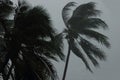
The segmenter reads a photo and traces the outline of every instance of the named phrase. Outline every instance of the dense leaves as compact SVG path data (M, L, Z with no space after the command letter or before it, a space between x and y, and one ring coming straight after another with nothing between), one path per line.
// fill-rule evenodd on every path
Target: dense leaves
M10 80L8 79L15 80L57 80L58 78L55 68L51 62L50 59L52 59L58 61L59 57L62 60L64 60L64 55L62 51L63 46L62 39L62 35L57 35L54 28L52 26L50 18L46 10L41 7L37 6L32 8L24 2L24 4L21 2L19 2L19 4L15 11L16 11L14 18L14 22L13 19L11 22L2 16L0 19L1 24L0 25L1 30L0 37L0 72L3 79L4 80ZM0 9L2 13L2 11L5 11ZM11 9L8 9L8 11L10 10L11 12ZM10 25L11 23L12 21L12 25Z

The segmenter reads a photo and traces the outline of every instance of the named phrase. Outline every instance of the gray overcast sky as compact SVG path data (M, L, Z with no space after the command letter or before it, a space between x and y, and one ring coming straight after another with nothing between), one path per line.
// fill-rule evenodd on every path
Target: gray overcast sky
M93 68L94 73L92 74L87 70L86 69L84 65L81 61L81 60L76 57L77 56L71 55L71 57L69 67L67 75L66 80L119 80L120 78L120 57L119 59L120 55L119 51L120 49L120 37L119 32L120 22L120 11L119 7L120 3L120 0L103 0L105 1L99 0L100 1L94 0L28 0L31 4L35 5L39 5L39 4L46 8L50 14L51 17L53 21L53 24L57 29L61 30L65 27L63 22L62 19L61 15L61 11L63 7L67 2L74 1L80 3L80 4L91 1L94 1L98 3L97 6L99 6L99 9L103 11L102 17L106 22L109 26L110 30L104 33L110 38L111 46L112 46L110 50L106 49L105 48L105 52L107 53L107 61L103 62L100 63L101 67L97 69ZM55 65L57 69L58 73L60 77L61 80L63 72L64 64L63 62L56 63L55 61Z

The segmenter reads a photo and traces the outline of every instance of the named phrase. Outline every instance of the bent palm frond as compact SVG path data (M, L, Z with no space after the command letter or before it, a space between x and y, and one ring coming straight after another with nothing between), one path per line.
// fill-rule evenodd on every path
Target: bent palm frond
M99 15L100 11L95 9L95 3L93 2L88 2L90 3L83 4L79 6L74 10L72 18L73 17L78 17L87 18L91 16L95 16Z
M82 34L89 37L89 38L93 38L97 41L109 48L110 46L110 44L108 40L108 37L100 33L93 30L86 29L80 32L80 34Z
M29 66L30 66L34 73L38 75L42 80L46 80L50 79L55 80L58 78L56 71L53 65L47 58L37 55L36 55L32 53L28 53L26 56L24 53L24 58L25 58Z
M96 56L94 57L101 59L99 60L104 60L106 58L105 53L94 45L85 39L83 37L79 43L83 49L84 51L88 53L88 55L91 55Z
M89 65L89 64L86 59L85 56L79 49L76 45L74 41L73 40L69 40L71 41L69 42L71 51L78 57L81 59L82 59L82 60L87 68L88 69L90 69L88 70L92 72L92 71Z
M68 15L69 15L69 10L72 10L70 8L74 6L75 6L76 3L74 2L69 2L69 3L65 5L62 11L62 17L65 24L66 26L69 19L70 19Z
M63 39L62 41L63 37L62 34L57 34L59 35L55 35L53 39L49 41L41 40L39 40L35 43L37 44L35 48L35 50L37 53L45 55L46 57L53 58L55 60L57 60L57 56L58 57L62 60L64 60L65 57L62 50L63 50ZM56 58L55 59L55 57L56 57Z
M69 21L68 23L71 25L71 29L81 30L82 29L87 29L85 28L90 29L91 28L96 29L100 28L107 29L108 27L108 26L102 19L98 18L91 18L83 19L80 17L72 17Z

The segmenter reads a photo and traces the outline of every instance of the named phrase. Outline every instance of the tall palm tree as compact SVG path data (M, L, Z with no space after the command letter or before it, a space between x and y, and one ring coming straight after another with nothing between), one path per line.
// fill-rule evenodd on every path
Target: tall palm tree
M11 29L8 29L6 24L1 17L1 19L0 19L2 24L1 25L2 29L3 27L3 33L4 33L0 39L0 73L2 74L3 80L10 80L8 79L15 80L57 80L58 78L56 71L53 65L50 60L51 59L56 60L57 62L58 58L56 57L58 57L62 60L64 60L64 55L62 52L62 40L60 40L62 36L56 35L56 33L54 29L51 24L50 18L47 12L42 8L38 6L33 8L29 8L29 6L22 6L22 4L20 4L17 9L16 12L14 22L13 20L14 26L12 27L8 27ZM57 40L59 39L60 41Z
M65 37L68 43L68 53L67 57L64 71L63 78L62 80L65 80L67 69L70 55L71 51L73 53L82 60L87 68L88 69L92 72L92 71L87 60L88 57L95 67L97 67L99 64L97 60L97 58L101 60L105 60L106 57L103 51L91 42L90 43L91 38L97 41L97 42L102 44L108 48L110 47L110 43L108 41L108 37L94 30L100 28L107 29L108 27L106 23L101 19L98 17L96 16L100 15L101 12L95 8L95 3L93 2L86 3L79 6L73 11L72 17L68 17L69 12L70 8L76 5L76 3L74 2L69 2L63 9L62 14L64 22L66 26L66 28L63 33L65 33L66 37Z

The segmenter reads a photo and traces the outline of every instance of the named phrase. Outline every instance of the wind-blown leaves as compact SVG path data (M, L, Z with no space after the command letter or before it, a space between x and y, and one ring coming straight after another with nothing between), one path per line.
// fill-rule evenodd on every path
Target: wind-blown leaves
M97 41L101 43L107 47L110 47L110 43L108 41L108 37L100 33L89 29L86 29L80 32L80 33L91 38L93 38Z
M97 60L95 59L99 58L101 60L105 60L106 58L105 53L94 45L85 39L81 38L81 41L79 43L82 48L91 61L94 65L95 66L99 66L99 64Z
M28 66L30 66L33 71L37 77L38 74L39 78L41 78L43 80L50 80L48 79L56 80L58 78L55 68L51 62L46 58L41 56L36 55L32 53L26 53L28 54L24 55L24 57L27 62Z
M94 58L91 54L90 56L88 51L88 55L87 55L92 63L93 63L94 66L97 67L99 66L99 64L96 58ZM87 52L86 51L86 53L87 53Z
M64 56L62 49L63 51L63 34L59 33L61 34L56 35L54 38L54 39L51 44L54 44L53 49L54 51L54 48L56 52L54 53L59 53L57 55L59 56L61 60L64 60L65 58L65 54Z
M84 50L84 51L88 53L88 55L92 55L102 60L103 60L107 57L105 57L105 53L94 45L85 39L82 38L80 42L79 43L82 47Z
M106 58L105 53L100 49L90 42L89 38L91 38L107 47L108 49L110 46L110 44L108 40L108 37L99 32L93 29L100 29L100 28L104 29L108 29L108 25L106 24L104 20L100 19L101 18L96 16L100 16L101 11L96 9L96 6L94 2L90 2L88 3L82 4L76 8L73 12L72 16L69 18L65 18L69 15L66 14L68 14L68 10L72 9L69 7L75 7L73 6L66 6L69 4L74 2L71 2L69 3L63 8L63 12L62 14L65 24L65 26L68 28L64 30L64 33L66 33L66 37L65 37L67 40L69 44L71 51L77 56L82 59L82 60L85 64L87 68L91 71L92 71L85 57L87 57L83 55L86 54L87 56L93 64L95 67L99 66L99 64L97 60L97 58L101 60L105 60ZM79 46L80 47L82 51L77 47L78 45L75 44L74 40L77 41L78 41ZM65 76L64 77L63 75L63 80L65 80ZM85 36L87 39L82 38ZM69 51L68 50L68 55L70 55ZM66 58L69 59L69 56ZM67 69L65 66L65 70L66 71L66 68ZM64 75L67 73L65 72ZM67 67L68 64L66 64ZM67 63L69 62L65 62Z
M14 80L14 79L17 80L57 80L58 78L56 71L53 65L50 60L51 59L58 61L58 57L62 60L64 60L64 55L62 51L63 46L62 45L62 37L63 37L60 33L58 36L54 29L52 26L50 18L48 14L44 8L38 6L32 8L28 6L25 6L21 7L21 5L19 5L20 9L18 7L18 11L17 9L14 20L14 23L13 28L12 26L10 30L7 30L6 24L4 21L5 25L4 24L5 29L10 33L5 33L5 39L4 39L6 46L4 46L8 49L5 49L5 53L1 58L1 53L0 56L0 64L2 67L0 66L0 73L2 73L3 77L4 80L6 80L5 78L7 74L7 78ZM9 70L10 68L5 69L7 68L5 67L9 64L7 63L11 63L14 66L12 70ZM4 29L3 32L6 32ZM3 61L1 59L4 58ZM2 48L0 49L3 50ZM4 38L4 34L3 37ZM3 46L0 46L1 47Z
M66 4L66 7L65 5L62 11L62 16L63 20L65 23L66 25L69 19L68 14L69 14L69 10L72 10L69 8L75 6L76 3L74 2L68 2L70 3Z
M70 45L69 44L70 48L74 54L80 58L81 60L82 58L82 60L85 64L88 70L89 69L92 73L92 71L85 57L85 56L79 49L76 45L74 41L72 40L71 39L69 43Z
M62 60L64 60L65 57L62 50L63 50L63 39L62 41L63 37L62 34L57 34L59 35L55 35L54 38L49 41L45 41L44 39L42 40L38 39L40 40L36 40L38 41L35 43L37 47L35 47L35 51L36 53L44 55L49 58L53 59L57 61L57 57L58 57Z
M73 13L73 17L79 17L86 18L91 16L95 16L99 15L100 11L95 9L95 3L93 2L88 2L90 3L83 4L79 6L75 9Z
M68 23L71 25L71 29L79 30L86 29L90 29L91 28L96 29L100 28L107 29L108 27L106 23L101 19L97 18L91 18L83 19L80 17L72 17L69 21Z

